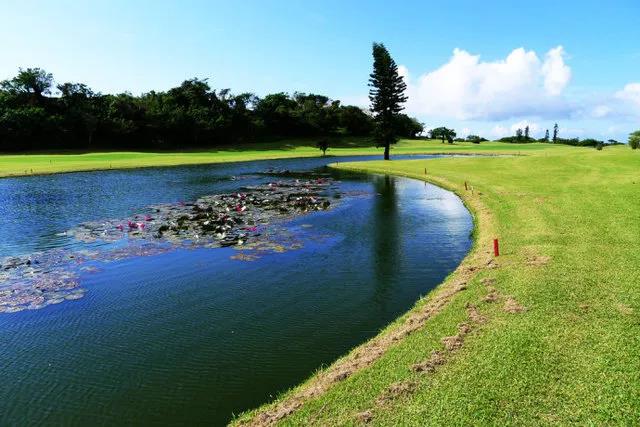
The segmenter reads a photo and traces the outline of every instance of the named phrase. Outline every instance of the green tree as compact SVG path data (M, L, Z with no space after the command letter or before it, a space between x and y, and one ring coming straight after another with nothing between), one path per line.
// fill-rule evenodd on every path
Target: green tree
M39 68L30 68L24 69L20 68L17 76L11 79L0 82L0 88L14 95L28 95L34 102L38 102L42 99L44 95L49 95L53 86L53 75Z
M347 134L356 136L369 135L374 125L372 117L364 112L361 108L354 106L341 106L339 113L339 124Z
M322 153L322 156L325 156L330 144L329 139L328 137L325 137L317 141L316 145Z
M634 150L640 148L640 130L639 130L630 134L629 139L629 146Z
M515 136L518 141L522 140L523 136L523 132L521 128L519 128L516 130L516 134Z
M457 134L454 130L444 127L439 127L433 129L429 131L429 135L430 139L441 139L444 144L446 139L450 143L452 143Z
M374 114L376 125L374 135L377 146L384 146L384 159L389 160L390 145L397 142L396 126L397 116L403 108L401 104L405 103L408 98L404 95L406 84L398 72L398 67L383 44L374 42L372 51L373 57L373 71L370 75L369 84L371 88L369 92L369 98L371 102L371 110Z
M482 142L487 141L487 139L479 136L480 135L476 135L472 134L467 136L466 141L471 142L475 144L479 144Z
M100 94L96 94L84 84L72 83L65 83L57 86L60 93L60 103L65 110L64 121L65 126L76 135L82 135L86 138L87 146L91 147L95 131L96 131L99 119L98 117L99 113L95 99Z
M424 131L424 125L415 118L409 116L405 114L398 114L396 121L396 131L398 136L405 138L415 138Z
M529 136L530 132L530 129L528 125L525 128L524 132L524 136L525 140L529 140L530 134Z
M550 135L549 134L549 129L546 129L544 139L545 142L549 142Z
M559 128L557 123L555 123L553 129L553 142L554 144L557 143L558 139L559 132Z

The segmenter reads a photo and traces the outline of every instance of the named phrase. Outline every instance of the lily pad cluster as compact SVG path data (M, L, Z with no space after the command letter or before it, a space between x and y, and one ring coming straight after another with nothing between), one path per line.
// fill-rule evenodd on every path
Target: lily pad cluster
M111 219L84 223L65 233L79 242L102 244L100 248L77 250L59 248L31 254L0 259L0 313L10 313L28 309L37 309L62 302L81 298L86 290L81 287L80 275L99 271L96 262L109 262L133 257L157 255L176 248L210 248L232 246L240 250L232 259L247 261L255 260L267 253L275 253L302 248L302 241L280 224L284 220L310 212L325 210L331 207L328 194L334 183L328 178L321 177L307 180L294 179L277 181L262 185L242 188L239 192L206 196L191 203L181 203L152 206L145 212L126 219Z
M84 223L66 233L82 242L105 241L114 241L126 238L160 239L174 243L188 241L207 247L242 245L250 239L261 235L260 227L277 220L281 220L314 211L327 210L332 203L324 192L333 184L330 179L319 178L311 180L301 180L279 181L257 186L245 187L239 192L233 193L205 196L192 203L169 204L154 206L146 213L136 215L132 218L124 220L110 220Z
M63 256L61 250L51 250L47 257L39 254L11 257L0 259L0 313L8 313L20 311L27 309L36 309L67 300L77 299L82 297L85 289L79 288L78 274L71 268L62 268L61 263ZM65 261L74 261L69 258Z

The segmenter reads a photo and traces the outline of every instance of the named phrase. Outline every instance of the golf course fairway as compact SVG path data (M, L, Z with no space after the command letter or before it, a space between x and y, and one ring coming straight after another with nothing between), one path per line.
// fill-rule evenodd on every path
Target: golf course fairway
M476 217L475 247L456 271L438 288L418 302L413 309L369 341L266 406L238 417L237 424L342 425L369 423L376 425L448 425L639 424L640 388L640 154L626 146L608 147L602 150L536 144L522 149L528 155L505 157L468 157L336 164L338 168L371 173L400 175L431 182L458 193ZM493 239L499 240L500 256L494 256Z

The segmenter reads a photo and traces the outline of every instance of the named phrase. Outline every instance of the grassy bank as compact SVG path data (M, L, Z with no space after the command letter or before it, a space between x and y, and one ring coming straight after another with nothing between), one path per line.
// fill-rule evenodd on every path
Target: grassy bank
M448 280L375 338L263 408L243 415L238 421L262 425L272 423L330 425L369 422L375 425L625 424L630 426L640 422L640 155L626 147L610 147L602 151L580 148L539 146L523 157L460 158L338 164L338 168L402 175L430 181L457 192L474 213L477 224L476 247ZM498 259L492 256L492 238L499 238L502 252Z
M266 143L259 143L202 151L172 152L121 152L71 153L44 153L40 154L0 155L0 177L79 171L117 169L127 168L215 163L280 158L319 156L319 151L315 146L315 140L293 140L289 139ZM392 150L392 154L409 154L443 152L463 153L468 152L500 153L507 152L512 153L538 151L549 148L548 144L536 144L518 145L490 142L479 145L469 143L443 144L438 141L410 140L401 140ZM363 138L349 138L340 141L330 148L327 154L332 156L351 155L382 155L382 150L373 146L370 140ZM559 149L563 147L553 147Z

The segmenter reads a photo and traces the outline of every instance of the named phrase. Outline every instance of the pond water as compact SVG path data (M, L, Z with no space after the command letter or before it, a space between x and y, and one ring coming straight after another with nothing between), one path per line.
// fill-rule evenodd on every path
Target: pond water
M233 415L264 403L372 336L406 310L453 271L471 247L472 218L456 196L437 187L410 179L329 171L324 166L336 158L312 158L197 166L77 173L0 180L0 258L38 253L40 258L90 249L98 253L113 247L114 243L81 243L62 233L84 222L128 217L153 204L191 201L206 195L239 191L245 186L268 183L275 177L258 173L274 168L329 173L340 196L329 210L299 216L281 223L277 231L298 242L294 250L267 252L250 261L237 259L238 248L178 247L141 256L121 256L104 261L95 256L87 269L78 272L83 297L38 309L0 314L0 425L70 424L225 424ZM361 156L338 161L368 160Z

